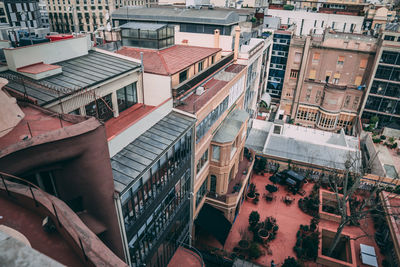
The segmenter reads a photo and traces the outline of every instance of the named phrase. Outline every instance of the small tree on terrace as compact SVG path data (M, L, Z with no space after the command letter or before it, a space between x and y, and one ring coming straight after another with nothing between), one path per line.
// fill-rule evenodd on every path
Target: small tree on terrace
M330 172L327 179L329 187L335 196L337 205L337 210L341 219L336 232L329 249L326 255L331 257L340 240L342 232L345 226L349 224L358 225L359 221L366 218L374 213L374 216L380 216L384 217L387 213L379 204L378 194L383 190L384 186L382 177L375 181L371 181L368 186L369 190L369 195L359 203L357 207L351 210L350 214L347 213L347 206L353 198L355 199L356 190L360 188L362 178L363 178L368 166L363 168L361 162L360 157L352 158L349 154L348 156L343 173L334 172ZM392 198L397 195L393 193L389 193L386 198ZM370 165L377 155L373 156L366 165ZM355 238L356 239L369 235L364 231L362 231L366 234ZM395 178L392 179L392 184L394 184Z

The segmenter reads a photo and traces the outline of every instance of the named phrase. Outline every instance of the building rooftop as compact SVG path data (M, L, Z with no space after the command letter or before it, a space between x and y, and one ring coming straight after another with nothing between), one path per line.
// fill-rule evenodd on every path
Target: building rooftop
M284 124L280 134L273 132L274 122L258 122L258 120L254 120L252 129L246 142L247 147L254 150L258 153L266 155L320 166L334 169L345 170L345 163L348 159L357 161L358 166L361 166L361 157L359 147L359 139L355 137L345 135L343 131L339 134L288 124Z
M150 23L134 22L128 22L128 23L121 25L120 24L120 28L125 29L133 29L148 30L152 30L152 31L160 29L167 26L167 24Z
M147 49L130 47L124 47L115 53L134 58L140 59L140 53L143 52L144 68L145 72L163 75L172 75L188 67L193 64L214 54L221 50L220 48L210 48L193 46L179 45L175 45L168 48L160 50Z
M205 81L202 82L193 87L190 92L186 93L186 95L181 98L179 104L176 108L190 113L194 113L201 109L205 104L209 101L235 77L247 66L239 64L231 64L218 72L213 76L204 77ZM196 89L199 87L204 87L205 92L200 95L196 94Z
M249 115L246 111L238 109L236 109L230 113L226 118L216 133L213 137L212 141L214 142L223 143L230 142L234 141L243 124L244 123L248 120L249 116Z
M182 115L176 112L172 112L163 118L148 130L137 138L114 156L111 159L111 164L114 178L115 190L121 193L136 181L144 172L148 170L151 166L166 149L182 134L188 130L194 124L195 119Z
M111 55L95 51L91 51L86 55L52 64L57 65L62 67L62 73L39 80L34 80L12 71L0 72L0 76L9 80L9 82L4 88L10 89L24 95L26 89L27 96L36 100L39 105L44 105L49 104L57 100L80 90L92 87L107 80L132 70L140 68L140 64ZM42 64L37 65L28 66L30 72L36 72L42 70Z
M29 142L30 139L37 136L48 133L48 132L60 129L74 124L73 120L67 120L59 117L54 113L42 109L33 105L28 104L20 105L22 111L25 115L21 121L8 133L4 136L0 138L0 151L8 147L23 141ZM71 115L65 115L68 116L73 116ZM2 153L0 152L0 156Z
M84 266L84 265L73 249L68 244L61 234L56 231L52 234L46 233L42 227L42 221L44 217L28 208L23 207L19 205L13 200L6 197L0 196L0 206L2 207L0 225L4 225L23 234L28 240L32 248L36 250L34 254L38 254L42 253L63 264L66 266ZM11 249L7 250L1 249L2 245L0 245L0 248L2 252L0 256L0 262L4 263L3 258L4 257L12 256L13 251ZM19 251L18 258L22 262L17 266L22 266L23 256L22 251ZM40 257L37 255L33 260L31 257L31 263L34 260L40 261ZM61 266L59 265L39 265L34 266ZM12 255L4 255L5 250ZM23 249L21 245L17 245L21 249ZM3 266L11 266L6 264Z
M192 9L180 8L144 8L122 7L112 12L112 19L114 19L144 21L161 22L181 23L204 24L226 25L225 26L237 24L239 23L239 15L235 11L229 10Z

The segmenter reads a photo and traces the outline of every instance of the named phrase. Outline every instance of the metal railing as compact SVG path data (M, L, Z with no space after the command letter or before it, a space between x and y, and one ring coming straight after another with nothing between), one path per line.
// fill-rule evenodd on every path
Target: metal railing
M87 236L79 234L75 227L69 224L70 219L65 216L61 211L66 211L65 207L60 207L57 203L53 201L48 193L44 192L41 188L34 184L22 178L9 174L0 171L0 178L4 187L4 189L9 197L13 197L14 194L17 195L29 197L29 195L24 195L21 191L21 193L14 192L10 190L11 187L20 186L24 186L29 190L36 207L42 206L48 210L56 219L59 228L64 228L69 235L82 252L82 256L86 262L91 262L95 264L92 260L89 259L87 252L91 251L90 252L96 255L96 257L105 263L107 263L109 259L102 259L104 255L97 252L92 248L91 243L86 240ZM41 203L40 198L42 198L50 203L51 207L46 206L45 203ZM108 249L105 245L103 246ZM113 254L116 258L118 257ZM2 189L0 185L0 190Z

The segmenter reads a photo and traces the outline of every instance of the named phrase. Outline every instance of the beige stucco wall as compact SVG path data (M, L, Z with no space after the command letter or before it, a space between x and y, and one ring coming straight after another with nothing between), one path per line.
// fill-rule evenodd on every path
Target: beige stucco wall
M88 35L70 39L68 39L54 42L44 43L37 45L30 46L18 48L8 49L3 49L7 62L9 69L14 71L18 68L42 62L47 64L51 64L76 57L82 56L88 54L88 50L90 49L90 40Z
M146 105L157 106L166 100L172 97L171 90L171 77L148 73L144 73L143 77L144 89L144 100Z

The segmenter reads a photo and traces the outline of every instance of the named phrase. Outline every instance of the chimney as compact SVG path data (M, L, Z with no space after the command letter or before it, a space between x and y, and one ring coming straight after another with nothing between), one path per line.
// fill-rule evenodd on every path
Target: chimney
M215 31L214 29L214 48L219 48L220 38L220 30L216 29Z
M238 57L239 49L240 33L240 28L241 27L237 26L235 28L235 34L234 51L234 61L237 61Z

